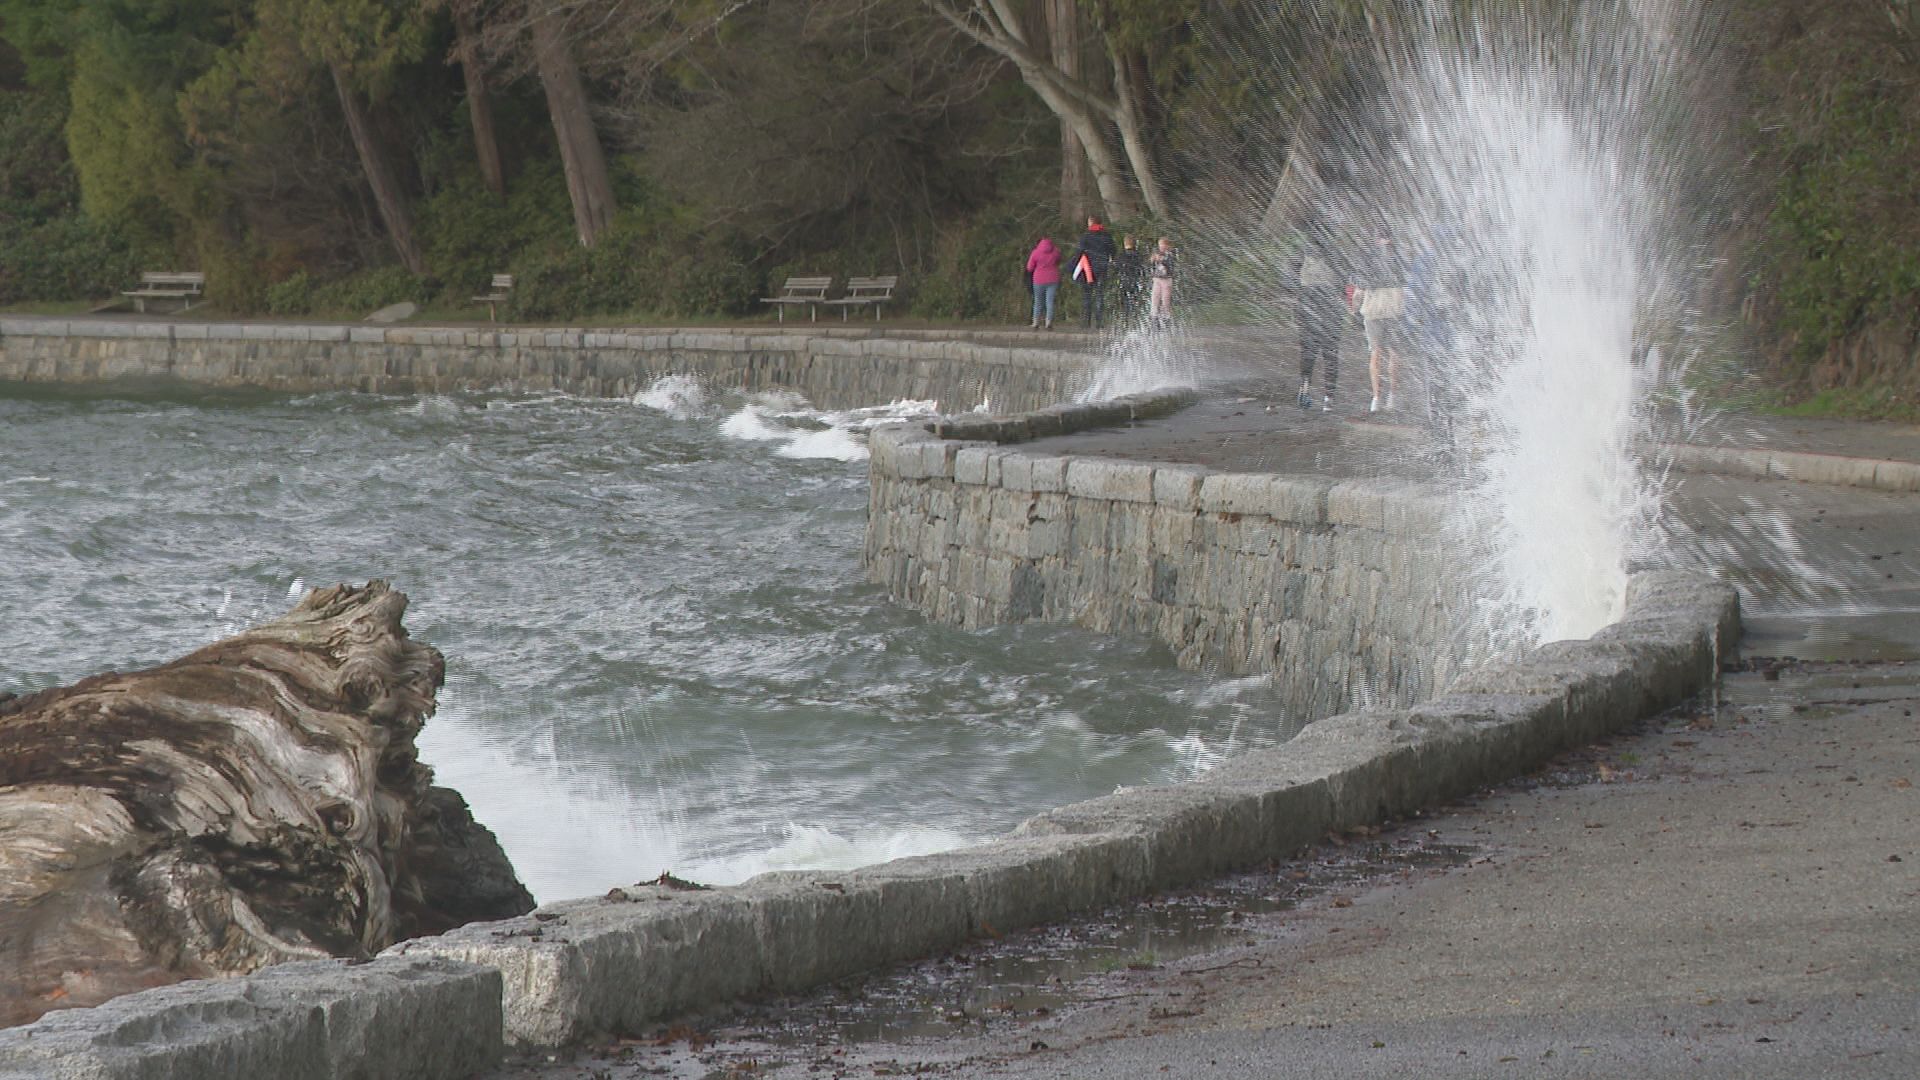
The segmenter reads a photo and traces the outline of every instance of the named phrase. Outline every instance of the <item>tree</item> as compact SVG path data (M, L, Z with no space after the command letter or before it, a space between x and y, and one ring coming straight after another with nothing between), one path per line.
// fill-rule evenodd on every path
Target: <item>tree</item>
M551 8L532 15L530 29L534 61L543 87L563 163L579 241L583 247L591 248L611 225L616 205L611 179L578 68L569 44L565 9Z
M1146 25L1145 13L1154 11L1157 24L1186 6L1172 1L1156 5L1149 0L1092 3L1090 7L1109 61L1112 90L1100 89L1088 76L1068 74L1050 55L1040 51L1013 0L923 0L929 7L970 38L1013 64L1029 87L1070 127L1085 150L1098 193L1109 214L1128 217L1142 206L1157 218L1172 216L1143 125L1143 96L1147 91L1136 62L1140 28ZM1116 154L1111 141L1116 135L1125 155Z
M662 57L654 80L627 79L615 103L622 143L644 149L638 164L683 204L698 211L703 229L736 230L764 251L803 242L870 250L889 239L903 269L931 250L954 224L948 219L986 202L1006 168L1030 153L1030 138L1054 127L1006 75L1005 67L914 0L816 0L809 4L770 4L740 13L726 26L724 37L697 35ZM996 88L1011 92L1017 108L985 99Z
M494 127L491 103L477 31L470 12L466 10L455 10L452 15L456 36L456 56L462 70L477 165L485 185L497 199L506 195L504 167Z
M1080 12L1075 0L1043 0L1052 61L1069 78L1079 78L1082 47L1080 31ZM1060 215L1063 220L1073 220L1084 212L1087 204L1088 184L1088 168L1086 152L1072 125L1062 119L1060 126L1061 167L1060 174Z
M263 30L278 19L295 34L302 53L327 68L364 173L395 252L410 272L423 276L427 271L426 261L415 234L410 201L395 175L386 149L375 130L366 99L378 100L391 88L394 71L402 63L419 58L423 48L425 23L419 5L391 4L378 0L263 0L260 11Z

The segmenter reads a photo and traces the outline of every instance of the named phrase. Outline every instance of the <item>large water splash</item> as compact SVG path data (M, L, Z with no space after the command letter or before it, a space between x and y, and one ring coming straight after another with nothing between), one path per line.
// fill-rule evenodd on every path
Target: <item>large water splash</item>
M1516 11L1494 29L1426 6L1423 32L1413 33L1388 102L1404 133L1405 216L1386 220L1413 258L1413 303L1422 317L1430 430L1450 440L1465 464L1462 526L1483 541L1475 560L1479 586L1511 643L1586 636L1619 616L1629 567L1656 548L1661 501L1658 480L1643 455L1652 444L1657 367L1643 359L1657 328L1677 322L1669 298L1685 293L1673 279L1693 262L1683 207L1696 204L1675 186L1688 148L1673 141L1671 124L1685 108L1689 59L1699 62L1702 25L1650 0L1600 1L1545 20Z
M1682 357L1699 270L1697 229L1710 187L1697 175L1713 136L1709 119L1688 112L1711 68L1711 28L1699 7L1659 0L1532 0L1466 5L1443 0L1308 6L1271 11L1260 32L1227 48L1248 71L1266 70L1285 166L1276 188L1253 192L1201 232L1222 261L1236 261L1266 283L1298 279L1294 256L1304 238L1340 256L1349 281L1390 274L1409 286L1408 335L1394 410L1375 418L1418 429L1408 453L1442 460L1457 512L1451 543L1482 617L1464 632L1503 648L1590 634L1620 614L1628 571L1659 549L1662 467L1647 456L1655 438L1655 393L1683 367L1645 361L1657 341ZM1094 398L1157 379L1193 383L1198 377L1122 341L1095 380Z

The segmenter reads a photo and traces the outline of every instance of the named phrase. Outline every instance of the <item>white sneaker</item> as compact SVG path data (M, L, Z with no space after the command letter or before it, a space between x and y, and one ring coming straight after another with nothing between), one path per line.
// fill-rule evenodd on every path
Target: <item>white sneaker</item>
M1037 320L1030 322L1029 327L1030 330L1034 329L1038 329L1040 323Z
M1331 412L1333 409L1331 395L1323 395L1322 412Z
M1368 412L1373 413L1379 412L1380 407L1380 398L1376 395L1371 399Z
M1394 401L1393 392L1390 390L1386 398L1384 409L1391 412L1394 408Z

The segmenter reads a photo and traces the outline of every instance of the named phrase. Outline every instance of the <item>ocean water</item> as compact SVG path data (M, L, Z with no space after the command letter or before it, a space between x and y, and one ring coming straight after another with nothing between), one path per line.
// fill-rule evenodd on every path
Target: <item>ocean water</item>
M722 884L775 868L842 868L986 840L1036 811L1132 785L1189 779L1226 756L1292 733L1263 680L1224 681L1176 670L1164 649L1055 626L1013 626L973 632L928 623L865 581L859 561L866 507L865 430L891 418L932 412L931 402L899 402L828 414L791 395L714 394L688 378L667 378L629 401L493 394L430 398L337 394L293 396L157 387L81 392L0 386L0 650L0 689L23 691L158 663L284 611L306 588L385 577L411 597L407 628L447 656L447 683L421 740L422 756L499 836L534 895L545 902L671 873Z

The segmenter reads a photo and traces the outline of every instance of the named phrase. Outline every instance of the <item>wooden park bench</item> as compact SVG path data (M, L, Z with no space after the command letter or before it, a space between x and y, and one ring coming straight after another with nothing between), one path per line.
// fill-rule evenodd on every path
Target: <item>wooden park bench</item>
M150 271L141 273L139 287L122 291L122 295L132 299L137 312L145 313L148 300L167 300L180 302L179 310L183 311L193 306L195 300L203 295L205 278L202 272L161 272Z
M790 305L803 304L807 305L811 322L817 320L816 306L828 302L825 297L833 281L831 276L816 277L789 277L781 289L781 296L761 298L762 302L776 305L779 321L784 322L784 309Z
M471 302L476 304L483 303L489 307L489 322L497 321L497 305L510 299L515 280L514 275L501 273L492 276L488 294L472 297Z
M840 307L846 322L849 309L864 304L873 304L876 322L880 319L882 306L893 299L893 292L898 280L897 275L870 277L854 277L849 279L846 295L826 302Z

